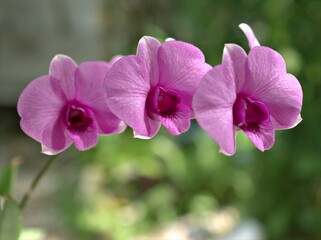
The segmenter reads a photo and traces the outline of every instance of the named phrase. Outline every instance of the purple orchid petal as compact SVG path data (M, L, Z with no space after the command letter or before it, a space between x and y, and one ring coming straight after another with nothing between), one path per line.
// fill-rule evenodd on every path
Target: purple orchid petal
M74 61L74 60L67 56L63 55L56 55L51 62L50 65L49 75L59 81L62 89L65 95L68 100L72 100L75 94L75 84L74 77L77 66L77 65Z
M246 101L242 98L237 98L233 106L233 123L235 127L241 128L245 123L246 125Z
M272 90L267 89L260 97L261 101L263 101L268 108L271 115L273 119L272 121L273 125L276 130L287 129L292 128L302 121L300 113L302 108L302 104L303 94L301 86L298 80L294 76L290 74L286 74L283 78L281 78L276 81L274 89Z
M254 47L250 52L247 59L245 69L245 74L246 78L242 92L250 96L259 96L263 93L268 89L274 89L276 81L286 75L286 68L284 60L281 55L277 52L267 47ZM255 99L255 97L252 98Z
M190 121L192 114L192 109L184 103L180 103L176 108L177 108L174 115L168 116L164 115L160 115L159 118L160 121L164 126L172 135L176 136L182 133L187 131L190 127Z
M273 145L275 140L275 136L274 129L269 119L267 119L267 120L261 123L259 131L252 131L244 130L245 133L256 147L262 152L266 150L271 149Z
M163 43L158 52L159 76L159 84L166 89L171 89L177 91L183 97L184 101L187 105L191 107L192 101L193 96L199 84L201 79L211 68L211 66L205 63L204 56L200 49L190 44L183 42L173 40Z
M225 44L223 55L222 64L227 65L231 70L235 80L236 90L238 92L240 91L244 84L245 78L245 66L247 55L245 51L239 46L235 44Z
M252 48L256 46L260 46L260 44L255 35L253 31L250 26L244 23L243 23L239 25L240 28L246 36L246 37L248 40L248 41L250 48Z
M68 148L72 143L71 139L70 141L69 139L69 144L65 146L66 147L58 150L52 149L51 148L46 146L43 144L41 144L41 153L48 155L55 155L61 152L62 152Z
M257 47L252 49L248 57L246 73L247 79L247 84L244 88L244 91L247 92L252 99L256 99L264 103L269 110L270 114L273 117L272 122L275 129L285 129L293 127L300 122L300 114L302 106L302 99L303 95L301 86L298 80L292 75L286 73L285 64L282 56L270 48L264 47Z
M158 87L153 87L155 88L151 88L148 94L146 101L146 111L148 116L152 119L157 120L158 118L159 112L160 112L158 108L158 100L160 93L161 89Z
M159 130L161 126L161 122L157 120L154 120L150 118L146 115L144 121L146 125L147 135L144 131L143 134L140 131L139 133L136 129L132 129L134 130L134 138L145 139L150 139L156 135Z
M95 116L97 122L98 128L98 133L106 134L113 133L117 133L124 130L124 128L120 126L121 120L114 115L110 110L106 102L106 98L105 93L103 89L103 83L107 73L112 65L104 62L85 62L80 64L76 72L75 79L76 77L76 95L78 100L90 106L91 110Z
M110 66L114 64L116 62L124 56L122 55L116 55L112 57L108 63Z
M101 134L117 134L122 132L127 128L126 124L113 114L108 108L104 109L92 109L94 115L97 122L98 128L98 133Z
M271 120L272 124L276 130L282 130L294 128L296 126L303 120L301 116L301 114L299 114L296 120L291 124L281 124L272 117L274 116L271 116Z
M161 43L156 39L152 37L147 36L143 36L145 37L141 38L138 44L137 51L137 56L139 56L146 60L145 61L147 66L147 70L149 73L149 77L151 86L153 86L157 85L158 81L159 70L158 69L157 56L158 50L161 45Z
M52 150L51 153L59 152L65 149L70 145L70 141L65 135L61 112L61 111L65 104L63 93L57 80L53 79L48 76L44 76L35 80L29 84L20 96L18 102L18 112L21 118L20 124L23 131L32 138L44 144L47 148Z
M75 77L76 99L80 100L90 106L99 108L103 108L106 106L105 99L105 94L102 89L104 80L106 75L110 68L110 64L103 62L85 62L80 64L76 72Z
M52 126L48 126L43 130L42 135L42 150L41 152L48 155L54 155L59 153L63 151L69 147L72 143L72 140L67 136L66 135L66 131L63 124L60 122L62 122L59 118ZM45 148L43 147L46 146Z
M107 75L104 83L104 87L106 92L106 100L112 112L134 130L136 137L150 138L156 134L159 128L159 122L148 117L146 111L146 101L150 88L149 75L145 61L142 57L136 56L128 56L122 58L115 63L110 70Z
M201 81L200 85L195 94L193 104L196 119L200 125L220 146L220 151L228 155L234 154L235 150L235 132L233 124L233 105L236 99L235 86L235 82L234 82L231 69L224 65L218 65L208 72Z
M75 146L78 150L83 151L88 150L88 149L93 147L97 144L98 140L98 130L94 123L87 127L85 131L74 131L70 130L69 129L68 134L70 138L73 142Z

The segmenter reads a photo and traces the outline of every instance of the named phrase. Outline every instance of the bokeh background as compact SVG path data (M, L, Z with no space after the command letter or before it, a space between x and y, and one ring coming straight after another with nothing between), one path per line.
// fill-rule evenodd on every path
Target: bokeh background
M130 0L0 0L0 168L13 159L21 162L14 195L19 200L33 177L47 158L40 153L40 145L28 137L20 130L16 104L19 95L25 86L38 76L47 74L50 61L57 52L69 55L79 63L88 60L108 60L116 54L134 54L140 37L150 35L162 40L169 37L195 44L204 52L208 63L215 65L220 63L224 43L236 43L248 50L247 41L238 27L239 23L246 22L252 26L260 42L280 52L286 60L288 72L294 74L301 82L304 94L302 116L304 120L294 129L277 132L275 145L272 150L262 153L255 149L243 134L238 135L238 150L234 156L228 157L218 153L217 145L193 122L190 131L178 137L172 137L163 128L156 137L149 141L133 139L131 130L127 129L122 135L101 137L98 145L90 151L79 153L73 148L68 149L47 174L34 194L24 213L24 240L51 239L105 239L109 240L146 239L272 240L276 239L307 240L321 240L321 234L321 85L321 1L317 0L161 0L157 1Z

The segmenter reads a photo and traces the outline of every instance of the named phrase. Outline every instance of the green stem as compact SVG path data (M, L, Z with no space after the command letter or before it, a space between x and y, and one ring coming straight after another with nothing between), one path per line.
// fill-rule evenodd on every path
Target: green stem
M40 170L36 176L33 180L28 190L23 197L19 205L20 209L23 210L25 206L28 201L30 196L37 186L39 182L43 176L54 162L57 160L59 155L54 155L50 157Z

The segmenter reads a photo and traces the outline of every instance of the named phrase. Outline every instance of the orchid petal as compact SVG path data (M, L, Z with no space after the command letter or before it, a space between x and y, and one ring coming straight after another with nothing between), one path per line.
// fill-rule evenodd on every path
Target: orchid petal
M90 106L99 108L103 108L106 106L105 99L105 94L102 89L104 80L106 75L110 68L110 64L103 62L85 62L80 64L76 72L75 77L76 85L75 83L76 91L76 99L85 103Z
M166 89L175 90L180 93L184 100L186 104L191 107L192 102L192 98L199 84L202 77L211 69L210 65L205 63L204 56L200 49L190 44L179 41L170 41L163 43L158 52L159 76L160 85Z
M113 114L107 106L106 109L98 109L92 108L92 111L95 116L96 122L97 120L98 129L98 133L101 134L117 134L122 132L127 128L126 124Z
M112 57L108 63L110 66L114 64L116 62L124 56L122 55L116 55Z
M98 132L106 134L112 133L116 133L124 129L119 127L121 120L114 115L110 110L106 102L106 98L105 93L103 90L103 84L105 77L111 66L107 63L103 62L85 62L80 64L76 72L75 79L76 77L76 94L78 101L82 102L89 106L91 110L95 116L97 122L98 128Z
M264 103L267 107L273 119L273 124L276 129L284 129L293 127L299 122L303 95L301 86L298 80L292 75L286 73L285 63L281 55L272 49L265 47L256 47L251 50L248 57L246 73L247 79L246 85L244 85L244 92L248 93L251 98L256 99Z
M190 121L192 114L192 109L189 108L186 104L182 103L177 106L177 110L174 115L175 116L159 116L159 120L172 135L176 136L182 133L187 131L190 127Z
M42 76L29 84L20 96L18 102L18 112L21 118L20 124L22 129L27 135L50 148L53 153L61 151L68 147L70 144L70 140L65 137L64 128L61 116L61 112L65 104L62 91L59 84L56 79L53 79L48 76Z
M158 74L159 70L158 69L157 56L158 50L161 45L159 41L153 37L145 36L141 38L138 44L137 52L137 56L139 56L146 60L145 61L147 65L147 70L149 73L149 77L151 84L151 86L157 85L158 81Z
M244 23L243 23L239 25L240 28L246 36L246 37L248 40L248 41L250 48L252 48L256 46L260 46L260 44L255 35L253 31L250 26Z
M281 55L277 52L267 47L254 47L250 52L247 59L245 69L245 77L246 79L242 91L244 93L251 97L252 96L259 96L263 93L268 89L273 89L277 80L278 79L283 77L286 73L286 68L285 63Z
M245 79L245 66L247 55L245 51L239 46L235 44L225 44L223 55L222 64L227 65L232 71L232 73L234 77L236 87L236 91L239 92L243 86Z
M209 71L202 80L199 87L194 96L193 105L196 119L201 127L220 145L220 151L228 155L231 155L235 153L235 132L233 124L233 105L236 99L235 84L232 74L229 68L224 65L218 65Z
M70 140L70 143L63 148L58 150L52 149L51 148L46 146L43 144L41 144L41 153L52 156L53 155L60 154L58 153L62 152L68 148L72 143Z
M63 55L56 55L52 60L50 64L50 66L49 75L54 78L58 80L65 95L68 100L70 100L74 97L75 93L75 85L74 76L77 66L77 65L74 61L74 60L67 56Z
M97 144L98 140L98 132L96 127L95 124L91 124L91 125L87 127L85 131L74 131L68 130L68 134L70 138L73 142L75 146L78 150L83 151L88 150L88 149L93 147Z
M256 147L261 151L263 152L266 150L271 149L274 144L275 138L274 128L273 127L270 120L266 120L266 121L260 124L260 130L256 132L244 130L245 133Z
M277 80L273 88L266 89L266 91L259 96L260 100L263 101L268 108L271 116L273 125L276 130L287 129L292 128L302 121L300 113L302 108L302 104L303 94L301 86L298 80L294 76L290 74L286 74L285 76Z
M155 129L159 129L159 122L152 120L147 116L145 104L150 88L149 76L144 58L137 56L128 56L122 58L115 63L107 74L104 84L104 88L106 92L106 100L112 112L134 130L137 135L135 136L141 136L150 137L156 134Z
M156 135L159 130L161 126L161 122L157 121L159 120L154 120L150 118L146 115L145 117L145 121L147 133L147 135L144 131L142 135L142 133L137 131L134 129L133 129L134 134L134 138L145 139L150 139Z

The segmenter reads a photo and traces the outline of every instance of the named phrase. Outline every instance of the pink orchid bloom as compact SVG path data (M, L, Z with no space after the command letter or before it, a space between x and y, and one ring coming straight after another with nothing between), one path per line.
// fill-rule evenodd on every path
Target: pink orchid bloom
M158 131L161 124L173 135L178 135L188 130L190 126L190 120L194 115L192 108L192 99L202 77L211 67L205 63L203 54L199 49L192 45L184 42L172 40L161 43L153 37L143 37L138 44L137 54L124 57L115 63L108 73L105 80L105 89L107 97L107 102L112 112L134 130L134 136L138 138L143 138L147 139L153 137Z
M275 130L288 129L294 127L302 120L300 115L302 104L303 93L299 81L292 75L287 73L285 62L281 55L270 48L260 45L251 28L245 24L241 24L240 27L246 35L251 49L248 56L240 46L233 44L226 44L224 50L222 64L214 67L203 78L199 87L194 96L193 104L196 118L201 127L220 145L220 151L228 155L234 154L236 149L235 137L238 130L243 130L248 137L260 151L268 150L273 146L275 139Z
M103 81L111 65L104 62L84 62L78 66L70 57L62 55L57 55L53 59L50 65L49 75L40 77L31 82L25 89L20 96L18 102L18 112L21 118L21 128L29 136L42 144L42 152L49 155L56 154L66 149L73 143L81 151L86 150L96 145L98 140L98 134L114 134L119 133L124 130L124 126L123 122L110 112L105 100L105 94L102 89Z

